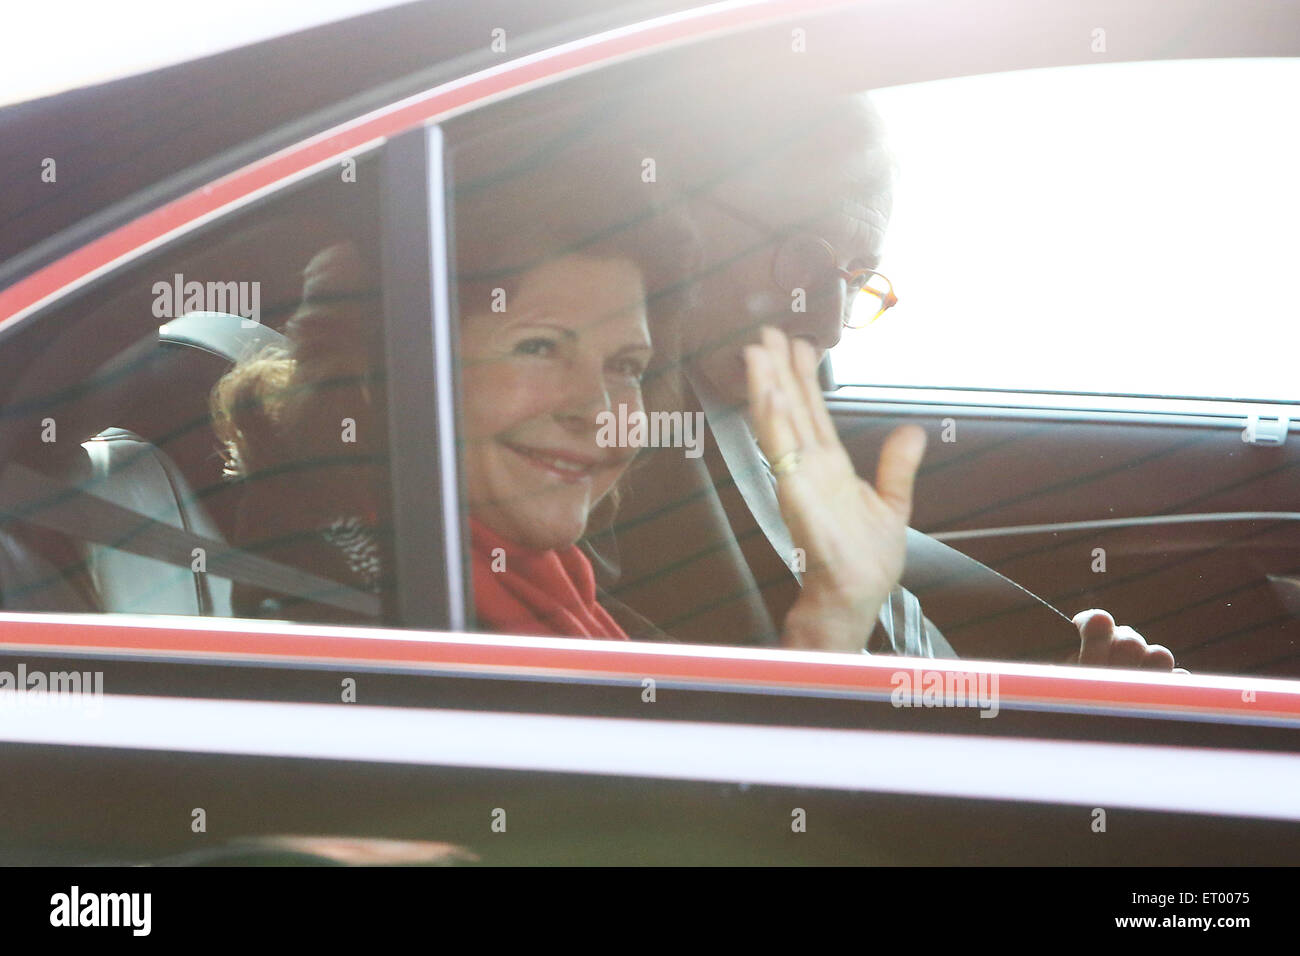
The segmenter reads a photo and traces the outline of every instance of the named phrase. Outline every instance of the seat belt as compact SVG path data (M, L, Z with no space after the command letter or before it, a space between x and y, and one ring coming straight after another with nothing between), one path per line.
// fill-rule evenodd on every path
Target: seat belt
M793 565L795 551L792 538L781 514L773 477L757 443L752 436L741 408L726 403L714 395L706 383L691 375L688 370L686 377L698 401L724 461L737 488L759 527L781 560L802 585L802 575Z
M1071 618L1038 595L992 568L956 549L911 527L907 531L907 546L905 567L901 585L921 598L941 590L950 591L952 597L959 600L983 597L1008 605L1005 611L1032 608L1046 612L1040 619L1052 629L1059 631L1058 621L1068 625L1070 635L1077 640L1079 636Z
M380 597L280 563L135 512L65 480L37 472L20 464L10 463L0 475L0 520L17 520L179 567L191 568L193 550L203 549L206 572L242 584L266 589L376 618L383 612Z

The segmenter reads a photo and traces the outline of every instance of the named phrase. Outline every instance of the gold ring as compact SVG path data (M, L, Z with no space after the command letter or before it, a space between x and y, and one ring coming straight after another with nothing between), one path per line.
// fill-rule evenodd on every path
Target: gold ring
M771 473L775 476L780 476L792 473L798 469L802 461L802 457L800 449L795 449L780 456L770 466Z

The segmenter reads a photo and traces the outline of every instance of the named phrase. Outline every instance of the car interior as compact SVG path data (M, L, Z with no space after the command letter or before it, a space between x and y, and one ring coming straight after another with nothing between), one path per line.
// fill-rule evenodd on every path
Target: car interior
M7 347L21 373L7 382L6 407L13 410L5 434L7 520L0 529L0 591L5 609L231 616L231 580L250 573L261 582L287 573L294 588L292 569L238 567L245 559L224 545L232 536L240 488L226 478L208 403L213 385L239 360L285 343L281 330L300 298L302 269L311 256L341 236L362 234L373 225L376 182L340 183L333 176L280 198L251 217L220 226L115 280L108 292L83 299L51 320L32 324ZM249 276L261 284L261 322L230 313L198 312L159 317L153 282L176 275L202 282ZM203 546L213 567L198 567L189 545Z
M871 474L882 436L901 422L958 422L960 443L932 442L918 478L907 585L962 657L1060 662L1078 640L1061 612L1104 606L1194 670L1280 676L1299 675L1295 522L1278 515L1300 512L1295 443L1246 444L1237 420L1078 413L1004 406L857 398L850 387L828 393L834 420L860 474ZM299 300L302 269L315 253L344 237L378 246L379 177L364 163L354 184L328 173L229 223L211 227L13 335L2 345L11 374L5 382L2 459L101 497L146 517L218 543L230 539L238 506L239 484L225 481L207 405L212 385L246 350L270 345ZM683 641L721 644L762 630L764 566L776 558L756 549L733 483L714 472L697 472L685 483L646 481L653 493L627 503L615 526L616 551L594 533L592 553L615 595ZM44 525L7 500L8 519L0 528L0 597L5 608L228 615L230 581L154 557ZM760 31L708 48L708 55L693 47L582 77L472 112L447 124L454 173L457 152L499 127L547 117L599 116L602 109L644 109L648 129L667 120L692 85L752 82L752 51L781 33ZM197 280L248 276L262 284L263 321L255 333L187 316L160 328L152 310L151 281L178 273ZM882 76L907 78L895 63L856 64L843 76L819 77L833 89L860 91ZM618 549L665 573L618 580ZM1109 555L1105 574L1093 571L1093 548ZM47 420L58 440L41 440ZM706 484L719 487L718 498L700 493Z
M1078 633L1063 618L1088 608L1105 608L1192 670L1283 676L1300 674L1295 597L1297 487L1295 442L1246 441L1242 430L1256 405L1242 394L1239 413L1219 407L1212 413L1165 408L1153 414L1139 395L1126 407L1122 396L1036 406L1023 395L929 391L896 389L887 399L833 379L827 362L827 395L834 421L860 475L872 474L883 437L902 423L918 422L932 438L918 480L904 582L962 657L1062 663L1078 652ZM789 576L759 531L725 465L706 462L689 472L649 458L610 526L590 536L591 554L611 594L688 642L773 641L768 587L790 586ZM680 70L658 70L626 85L640 91L634 107L608 106L610 113L635 112L647 126L672 123L671 109L692 85L759 83L744 72L750 40L705 62L682 55ZM503 104L449 124L468 141L499 124L527 122L539 112L560 111L538 93L542 108ZM820 80L828 90L861 90L876 64ZM583 92L576 82L564 103L599 103L601 92ZM944 429L961 435L959 441L939 440Z

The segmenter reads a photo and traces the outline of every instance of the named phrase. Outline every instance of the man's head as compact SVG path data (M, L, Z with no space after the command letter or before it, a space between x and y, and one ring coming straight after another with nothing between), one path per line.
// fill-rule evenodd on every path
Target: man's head
M882 126L874 108L861 95L824 97L811 104L797 99L755 101L747 110L730 105L698 130L687 155L707 171L692 188L691 215L699 229L704 260L696 288L697 304L682 328L683 360L696 379L726 401L743 404L746 394L743 347L754 342L762 325L778 325L792 337L806 337L821 354L838 342L845 314L852 307L847 283L834 269L874 268L878 264L891 205L892 160L884 146ZM788 264L814 261L825 253L824 282L796 285Z

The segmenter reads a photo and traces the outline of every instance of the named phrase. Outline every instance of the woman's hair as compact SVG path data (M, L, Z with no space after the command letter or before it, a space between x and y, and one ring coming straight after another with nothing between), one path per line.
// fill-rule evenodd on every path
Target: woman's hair
M391 588L392 562L386 476L386 424L371 398L379 382L381 337L380 298L373 270L356 244L345 241L322 250L305 267L302 303L285 326L286 345L269 348L236 365L215 386L210 399L214 426L222 445L226 476L245 481L232 540L240 547L348 586L383 595ZM232 597L237 614L335 621L358 620L356 613L237 582Z
M550 129L529 142L529 149L495 139L474 141L458 154L454 223L457 297L460 315L490 322L494 297L510 302L524 274L548 261L567 255L629 260L640 270L646 299L646 311L655 358L646 374L647 404L653 407L677 407L680 322L692 303L693 275L701 256L693 223L680 211L680 199L658 185L653 157L639 144L608 131L592 133L590 116L578 128Z
M355 243L334 244L313 257L305 269L302 303L285 325L286 347L273 346L236 365L215 386L211 399L214 427L222 443L227 477L243 477L295 470L299 482L341 484L322 477L334 467L371 463L384 446L383 424L376 418L369 397L381 379L380 300L375 271Z

